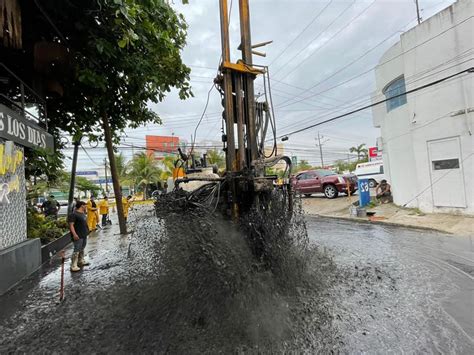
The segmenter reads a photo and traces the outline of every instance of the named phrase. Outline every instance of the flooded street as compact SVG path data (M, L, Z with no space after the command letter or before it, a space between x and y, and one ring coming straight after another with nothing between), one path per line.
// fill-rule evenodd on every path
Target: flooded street
M330 250L341 272L348 273L348 278L335 287L337 305L333 311L338 314L333 324L343 336L344 350L350 352L413 352L472 353L474 346L474 259L472 238L456 237L433 232L380 225L362 224L332 219L308 218L308 229L311 240Z
M244 351L281 352L293 350L353 353L417 352L472 353L474 349L473 300L474 280L473 247L471 238L449 236L433 232L305 216L308 233L316 257L305 254L305 259L312 267L301 269L313 279L296 279L294 288L279 285L280 280L265 271L256 271L241 235L222 226L200 221L195 222L207 233L199 233L195 224L158 220L150 209L145 208L131 216L132 234L123 237L116 235L115 227L91 237L88 252L91 266L72 276L66 268L66 297L62 303L57 302L61 266L56 260L0 298L0 353L16 352L101 353L144 353L159 352L180 353Z

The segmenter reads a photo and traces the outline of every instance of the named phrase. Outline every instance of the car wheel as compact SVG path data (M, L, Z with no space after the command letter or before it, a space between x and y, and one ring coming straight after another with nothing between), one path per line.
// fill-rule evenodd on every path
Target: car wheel
M337 197L338 195L338 191L334 185L326 185L324 188L324 194L326 198L333 199Z
M305 197L311 197L311 194L304 194Z
M377 182L373 179L370 179L368 183L369 187L372 188L376 187L377 186Z

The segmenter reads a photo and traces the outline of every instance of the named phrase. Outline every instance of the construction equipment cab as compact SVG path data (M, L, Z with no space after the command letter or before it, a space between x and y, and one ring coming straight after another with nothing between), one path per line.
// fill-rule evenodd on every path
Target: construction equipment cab
M363 163L356 164L356 168L354 172L358 179L368 179L370 188L376 187L381 180L385 179L383 164L383 160L374 161Z

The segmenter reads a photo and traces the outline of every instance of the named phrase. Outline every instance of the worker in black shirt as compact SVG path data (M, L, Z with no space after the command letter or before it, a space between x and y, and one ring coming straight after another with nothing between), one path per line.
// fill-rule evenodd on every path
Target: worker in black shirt
M87 242L87 237L89 233L89 229L87 223L86 211L87 207L86 203L82 201L78 201L74 212L68 216L68 222L70 231L74 246L74 248L71 260L71 265L70 269L73 273L81 270L80 267L85 266L90 264L84 261L84 250L86 246Z
M50 218L57 219L58 213L60 209L60 205L58 201L54 199L54 195L50 195L48 199L44 201L41 207L41 209L45 216Z

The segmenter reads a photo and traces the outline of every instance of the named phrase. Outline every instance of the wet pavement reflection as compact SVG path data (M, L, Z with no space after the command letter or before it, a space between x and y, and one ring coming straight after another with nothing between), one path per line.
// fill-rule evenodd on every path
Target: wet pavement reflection
M408 352L473 353L474 346L474 258L472 237L456 237L433 232L388 226L362 224L332 219L308 218L308 229L310 237L313 241L330 250L336 263L343 274L347 274L343 282L337 283L334 289L335 306L333 311L339 315L335 317L335 326L343 336L346 350L361 352Z
M90 236L87 254L92 264L79 273L65 272L66 295L64 302L59 303L60 261L56 258L0 298L0 352L58 352L142 353L159 352L228 352L230 344L237 351L277 352L291 350L354 353L419 352L474 353L474 253L472 238L450 236L438 233L388 226L364 224L325 218L306 217L308 234L311 242L332 257L334 266L321 268L329 284L312 295L300 287L298 303L282 294L268 294L273 289L263 278L252 284L264 296L248 298L245 292L235 299L243 304L231 306L241 311L241 317L222 320L220 339L211 339L205 331L206 327L216 332L211 323L214 318L199 317L191 324L170 309L182 295L186 297L189 285L204 286L194 280L175 280L176 285L162 281L167 271L159 266L166 255L156 252L164 245L172 229L163 220L156 218L152 207L143 207L130 214L130 227L134 232L125 236L118 235L117 224ZM224 277L239 275L222 267ZM235 253L224 257L233 265L231 259L242 254ZM250 305L252 316L242 311ZM288 331L288 325L303 329ZM245 340L237 347L239 335ZM191 261L184 260L180 267ZM182 324L170 324L182 320ZM243 247L236 243L235 249ZM221 259L214 261L220 265Z

